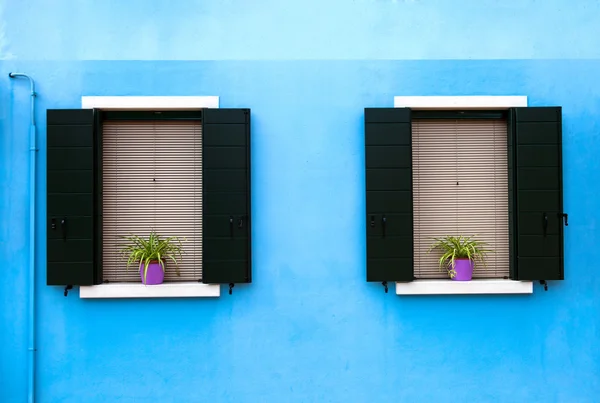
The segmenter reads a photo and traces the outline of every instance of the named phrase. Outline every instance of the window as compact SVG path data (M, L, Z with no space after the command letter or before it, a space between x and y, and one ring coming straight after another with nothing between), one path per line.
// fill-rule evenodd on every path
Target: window
M202 251L202 138L200 120L181 121L147 120L104 120L102 127L102 158L103 218L103 280L111 282L139 282L139 275L134 268L126 269L120 251L124 245L123 237L132 234L147 236L153 228L162 237L176 236L184 239L182 257L178 262L180 276L176 275L171 262L167 262L165 281L201 281Z
M412 121L413 206L414 210L414 269L416 278L447 278L446 273L439 271L437 258L434 253L427 253L434 237L442 237L448 235L476 235L479 240L485 241L493 252L488 255L486 267L476 267L472 278L504 278L509 276L508 169L507 154L507 127L505 119L456 119L452 120L420 118Z
M219 293L205 288L220 284L251 283L250 134L250 109L216 109L193 105L206 102L207 97L108 97L90 97L88 107L97 106L104 109L47 110L47 209L48 219L47 242L47 285L100 285L96 287L82 287L80 295L86 298L177 296L215 296ZM136 270L125 271L126 261L118 256L122 236L132 233L145 236L153 228L162 235L174 235L186 238L184 258L180 262L181 278L168 271L166 280L177 284L139 288L140 280ZM203 282L206 293L196 286Z
M512 102L518 97L492 97L489 110L478 105L475 110L459 109L472 101L488 101L488 97L430 97L450 109L435 112L425 97L415 97L414 105L428 110L413 110L406 107L365 109L366 254L367 281L383 282L387 289L387 282L408 283L415 280L441 277L435 259L425 253L432 236L464 232L476 234L490 243L494 252L488 260L489 270L477 270L476 277L508 278L512 280L564 280L563 236L567 218L562 205L562 112L560 107L542 107L502 106L503 101ZM497 292L510 293L512 289L504 283ZM485 293L497 286L487 282ZM457 284L446 278L440 281Z

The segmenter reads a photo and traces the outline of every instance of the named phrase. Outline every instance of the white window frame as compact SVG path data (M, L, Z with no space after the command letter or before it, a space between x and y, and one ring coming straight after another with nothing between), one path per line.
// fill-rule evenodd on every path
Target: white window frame
M193 282L165 283L158 285L147 286L141 283L114 283L80 287L80 298L171 298L194 297L220 297L220 284L208 284ZM91 109L129 111L158 110L197 110L205 108L219 108L219 96L82 96L81 101L82 109Z
M401 282L396 282L396 295L436 295L459 294L533 294L533 281L519 281L507 279L476 279L466 282L454 281L450 279L423 279L405 283ZM416 110L503 110L514 107L526 107L528 103L527 96L394 96L394 107L399 108L406 107Z

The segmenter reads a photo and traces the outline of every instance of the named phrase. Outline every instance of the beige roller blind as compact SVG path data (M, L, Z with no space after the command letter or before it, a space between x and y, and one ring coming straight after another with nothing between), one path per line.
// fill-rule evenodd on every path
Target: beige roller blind
M115 282L140 282L139 274L133 267L126 271L126 262L118 252L123 246L123 237L132 233L146 237L153 228L159 235L185 237L183 258L179 263L181 277L177 276L171 262L167 263L165 281L196 281L201 278L202 228L202 151L200 122L132 121L110 121L103 124L103 273L104 280Z
M438 266L439 253L426 253L432 242L431 238L449 235L478 235L479 239L486 241L494 252L488 256L487 267L475 267L474 278L497 278L508 276L509 270L507 135L507 126L505 120L444 120L422 119L413 121L413 194L414 210L415 278L447 278L447 274L440 272Z

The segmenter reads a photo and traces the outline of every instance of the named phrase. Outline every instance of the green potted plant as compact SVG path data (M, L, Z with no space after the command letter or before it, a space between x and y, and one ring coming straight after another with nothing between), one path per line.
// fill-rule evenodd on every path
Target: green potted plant
M440 270L447 270L448 274L452 280L459 281L471 281L475 263L482 263L485 267L485 262L486 254L491 251L485 249L486 243L477 239L473 236L460 236L447 236L440 238L434 238L435 241L428 251L428 253L434 250L438 250L442 252L439 262Z
M131 264L136 264L139 268L141 279L143 284L150 285L161 284L164 279L166 261L169 259L175 264L175 269L178 276L180 275L177 265L177 258L181 258L182 254L182 244L178 237L169 237L162 239L153 229L147 238L141 237L137 235L131 235L124 238L130 243L124 247L121 251L124 257L127 258L127 267L129 268Z

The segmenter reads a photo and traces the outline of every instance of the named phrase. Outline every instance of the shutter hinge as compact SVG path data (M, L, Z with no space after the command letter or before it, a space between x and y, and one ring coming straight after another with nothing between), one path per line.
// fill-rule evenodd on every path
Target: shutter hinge
M546 280L540 280L539 283L544 286L544 290L547 291L548 289L548 284Z
M385 293L388 293L388 283L387 281L383 281L382 284L385 290Z
M64 296L67 297L68 295L69 290L73 289L73 285L67 285L64 290Z
M568 226L568 214L566 213L562 213L563 222L565 226Z
M229 295L232 295L232 291L234 286L234 283L229 283Z

